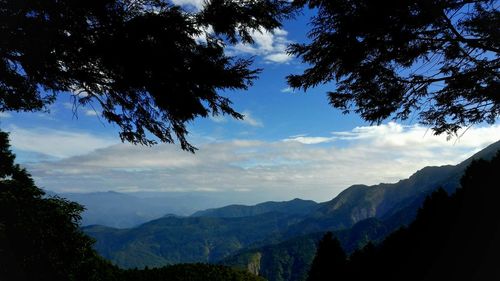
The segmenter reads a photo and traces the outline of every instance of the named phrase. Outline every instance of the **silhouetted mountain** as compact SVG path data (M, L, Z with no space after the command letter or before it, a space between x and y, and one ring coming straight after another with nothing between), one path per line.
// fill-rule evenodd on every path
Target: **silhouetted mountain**
M375 217L382 219L390 217L407 206L413 206L408 212L410 221L425 197L440 186L448 192L453 192L459 185L459 180L465 169L473 159L491 159L500 148L500 141L487 147L466 160L455 166L449 165L437 167L425 167L408 178L392 184L384 183L372 186L360 185L353 185L342 192L336 197L330 201L321 203L317 210L300 223L289 229L287 236L293 236L321 231L348 228L357 222L368 218Z
M210 209L196 212L191 216L196 217L204 216L207 217L241 217L258 215L270 212L279 212L287 214L309 214L317 208L318 204L311 200L303 200L298 198L288 201L278 202L270 201L251 206L243 205L231 205L220 208Z
M415 220L406 228L402 228L388 236L379 246L369 245L357 251L343 264L333 264L326 255L316 255L315 262L321 258L321 264L332 264L322 275L328 279L338 276L338 272L345 272L343 280L347 281L366 280L408 280L412 281L429 280L500 280L500 268L498 264L498 254L500 250L500 209L498 205L500 174L500 152L490 161L481 160L472 162L461 179L461 186L451 197L441 188L426 199ZM311 268L309 280L318 280L316 269ZM325 251L318 248L318 253Z

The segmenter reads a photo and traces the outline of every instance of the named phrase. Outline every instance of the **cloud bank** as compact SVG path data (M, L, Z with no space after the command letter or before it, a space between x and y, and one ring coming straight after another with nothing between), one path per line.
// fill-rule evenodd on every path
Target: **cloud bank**
M114 138L98 136L83 132L73 132L57 130L46 128L26 129L15 126L11 126L7 128L11 142L15 149L30 152L41 154L54 158L65 158L89 153L99 148L109 147L111 145L115 144L120 141Z
M26 164L39 185L48 189L63 192L119 191L222 192L247 192L249 197L265 194L269 200L283 200L298 197L323 201L331 199L341 191L353 184L376 184L382 182L394 182L407 177L425 166L434 165L456 164L488 145L500 139L500 126L471 128L465 135L456 140L447 141L445 136L434 136L421 126L403 126L392 122L384 125L369 127L358 127L350 131L332 132L330 136L295 136L275 141L249 140L236 140L204 144L195 155L181 151L177 146L164 144L151 147L134 146L126 144L118 144L102 147L106 142L94 142L81 136L69 133L65 135L55 134L54 139L64 137L68 140L72 137L81 141L73 146L81 146L80 151L90 150L92 146L101 147L81 155L71 156L55 161L44 161ZM13 144L24 149L34 149L39 152L58 154L46 145L30 146L13 135ZM44 141L52 141L48 136Z

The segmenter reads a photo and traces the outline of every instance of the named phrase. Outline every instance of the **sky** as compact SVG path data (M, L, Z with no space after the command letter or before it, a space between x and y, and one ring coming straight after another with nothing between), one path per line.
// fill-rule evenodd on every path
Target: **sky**
M289 200L297 197L319 201L328 201L349 186L355 184L371 184L396 182L429 165L457 164L488 145L500 139L500 125L479 125L471 127L459 138L447 139L446 135L434 136L431 130L412 121L404 122L387 121L378 126L371 126L354 114L345 115L328 104L326 92L332 85L323 85L306 91L294 91L287 86L285 77L290 74L299 73L306 67L298 60L285 54L287 43L306 41L308 13L270 33L254 33L255 44L230 46L227 51L231 56L255 56L254 67L264 69L259 78L248 91L230 91L221 93L233 101L235 109L245 115L244 120L236 120L223 116L197 119L189 125L189 141L200 149L194 154L182 151L178 145L162 144L151 147L137 146L120 143L117 128L99 117L99 109L90 107L74 109L70 95L61 95L51 107L49 112L24 113L0 112L0 129L10 132L11 144L19 162L32 174L39 187L56 192L81 192L112 191L125 192L148 191L154 192L215 193L234 194L234 198L245 198L245 203L256 203L263 200ZM202 0L173 0L174 3L193 9L201 8Z

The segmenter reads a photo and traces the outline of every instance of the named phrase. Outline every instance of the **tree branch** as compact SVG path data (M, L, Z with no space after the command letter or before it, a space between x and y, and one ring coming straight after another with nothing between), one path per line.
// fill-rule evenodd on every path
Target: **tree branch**
M469 45L472 47L478 48L498 53L500 52L500 49L493 48L492 46L486 46L482 44L480 44L481 40L477 38L465 38L456 28L453 24L451 20L446 14L443 10L442 13L442 17L445 23L448 28L456 37L459 41Z

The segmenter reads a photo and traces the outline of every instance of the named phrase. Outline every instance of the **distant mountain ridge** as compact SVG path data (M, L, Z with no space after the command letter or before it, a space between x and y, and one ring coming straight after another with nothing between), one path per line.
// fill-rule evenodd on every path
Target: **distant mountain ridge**
M259 274L269 280L303 281L307 276L307 269L313 258L316 250L316 243L326 230L344 229L335 232L345 250L350 252L362 246L369 241L379 241L403 225L407 225L414 220L418 209L422 204L426 196L437 188L442 187L450 193L458 187L460 178L468 165L475 159L481 159L490 160L500 149L500 141L492 144L456 166L449 165L438 167L426 167L418 171L409 178L393 184L381 184L373 186L357 185L351 186L332 200L319 204L318 210L297 224L291 226L281 237L285 241L278 243L273 242L277 239L273 238L258 243L253 246L223 260L223 264L245 268L255 262L254 256L258 256L260 263L251 267L260 269ZM391 208L378 207L383 211L377 212L377 201L380 205L384 196L399 198ZM368 214L359 210L371 204L373 216L366 218L354 216ZM405 196L401 193L394 195L393 190L399 188L411 192L412 196ZM343 219L344 223L353 225L350 227L339 227L338 221ZM380 189L390 189L387 193L380 195ZM371 197L379 200L374 202L366 199ZM301 263L302 267L296 265ZM372 192L371 188L375 188Z
M219 208L214 208L196 212L190 216L194 217L238 217L253 216L271 212L279 212L287 214L294 214L298 215L303 214L308 214L317 209L319 204L314 201L295 198L294 200L280 202L270 201L250 206L246 205L237 205L235 204Z
M82 226L95 225L95 224L118 228L127 228L134 227L152 220L160 218L166 215L184 216L188 216L199 210L227 205L229 202L228 198L235 198L235 194L217 193L208 193L194 194L178 192L134 192L126 193L110 191L104 192L76 193L55 193L47 190L47 196L59 196L77 202L85 207L85 211L82 214ZM240 202L246 202L241 198L236 198Z
M57 195L77 202L81 204L86 208L82 215L82 225L91 225L95 224L104 225L112 227L125 228L133 227L154 219L161 217L167 213L173 213L177 215L187 215L195 210L188 207L184 207L168 197L144 198L139 197L132 194L109 191L107 192L77 193L62 193Z
M459 185L459 180L465 169L474 159L491 159L500 148L500 140L490 145L457 165L452 165L424 167L409 177L396 183L384 183L372 186L360 185L354 185L346 189L330 201L319 204L318 208L300 223L290 229L288 236L301 235L327 229L331 230L348 228L362 220L374 217L381 219L389 217L409 205L419 205L427 195L440 186L449 193L454 191Z
M373 239L381 239L392 230L412 221L424 198L438 187L442 187L449 192L457 189L462 172L473 159L490 159L500 147L500 142L496 142L456 166L426 167L418 171L409 178L392 184L381 184L373 186L355 185L348 188L333 199L327 202L316 204L302 200L283 202L269 202L252 206L228 206L196 213L193 217L184 218L165 218L151 222L129 230L107 229L97 227L85 228L86 232L98 240L96 247L99 252L119 265L127 267L156 266L168 263L202 261L213 262L224 259L239 252L244 253L245 249L267 247L271 250L276 243L285 243L289 239L333 229L339 235L350 234L342 241L354 249ZM233 257L239 263L261 272L269 270L268 266L279 264L285 270L292 270L296 265L290 261L308 262L306 258L297 260L292 257L287 263L266 257L266 251L254 251L257 255L247 255L248 261L243 257ZM279 204L293 206L301 206L297 212L289 211L280 214ZM282 277L289 273L278 276L263 276L271 280L293 280ZM188 245L193 252L194 256L185 256L184 249ZM169 230L161 234L156 234L156 228ZM313 209L307 215L299 211L309 208ZM206 252L218 253L207 258ZM297 242L298 249L295 253L300 253L301 245ZM170 222L174 219L176 223L174 228ZM105 247L106 243L112 243L112 247ZM243 226L238 228L236 222ZM268 213L264 210L275 210Z

